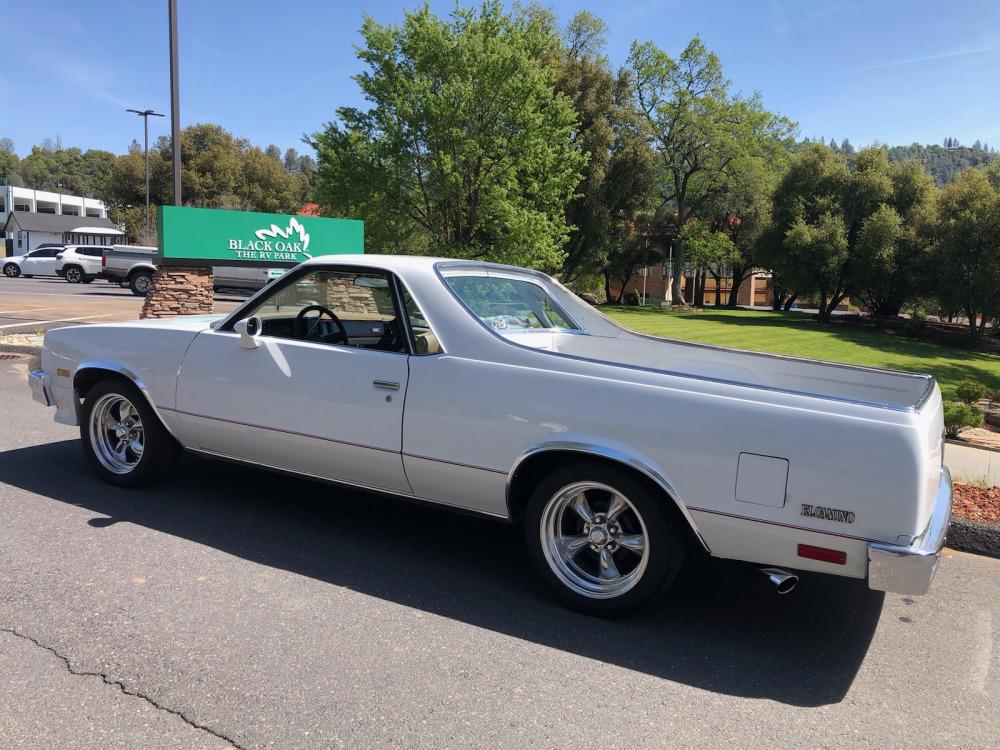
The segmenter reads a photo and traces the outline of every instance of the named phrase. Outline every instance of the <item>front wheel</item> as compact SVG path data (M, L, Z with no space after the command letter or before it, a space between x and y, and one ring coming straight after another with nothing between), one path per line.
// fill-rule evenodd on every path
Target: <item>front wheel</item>
M82 283L83 277L83 273L81 269L75 266L70 266L64 270L64 277L66 281L72 284Z
M80 431L85 455L97 473L108 483L119 486L136 486L155 482L173 466L179 455L180 447L163 425L140 391L132 384L120 379L108 379L95 384L88 393L83 405Z
M558 469L543 480L531 495L525 517L526 544L535 567L555 594L570 607L595 615L618 616L645 606L665 591L674 580L683 560L683 541L658 497L643 483L625 471L600 464L579 463Z
M21 271L19 266L15 263L8 263L3 266L3 273L6 277L11 278L16 278L21 275Z

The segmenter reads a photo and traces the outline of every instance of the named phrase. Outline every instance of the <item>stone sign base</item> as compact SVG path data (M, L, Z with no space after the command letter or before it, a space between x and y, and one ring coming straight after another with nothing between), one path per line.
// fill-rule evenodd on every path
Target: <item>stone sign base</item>
M162 266L155 273L140 315L141 318L159 318L183 315L208 314L213 313L213 276L211 267Z

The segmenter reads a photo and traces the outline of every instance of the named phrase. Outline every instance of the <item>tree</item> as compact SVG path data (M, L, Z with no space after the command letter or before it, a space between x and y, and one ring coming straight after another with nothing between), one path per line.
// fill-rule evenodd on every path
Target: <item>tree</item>
M20 160L17 155L15 150L13 141L9 138L2 138L0 141L0 180L4 180L8 184L17 185L21 185L20 168Z
M620 303L627 292L627 283L641 268L658 262L662 257L658 248L663 246L664 226L649 214L630 222L620 222L612 225L612 236L609 244L610 248L603 270L606 298L608 302ZM611 289L613 280L618 282L619 291L617 295L612 295Z
M280 149L277 145L273 144L269 144L264 151L264 152L267 157L279 162L282 161L282 154Z
M850 143L849 139L845 138L842 142L840 146L840 150L845 154L850 155L855 153L855 147Z
M690 264L703 273L710 274L715 281L715 306L721 306L721 280L734 263L740 260L740 251L727 233L711 229L705 222L695 219L690 222L682 229L680 239L687 250ZM695 299L701 300L703 295L701 290L696 290Z
M817 294L820 320L828 320L833 310L849 295L860 299L874 315L897 315L905 302L915 294L927 244L918 230L933 186L919 165L913 162L902 165L889 164L886 148L877 146L859 150L849 165L842 158L821 145L811 145L794 156L775 190L771 226L763 242L764 254L778 281L801 294Z
M736 251L727 275L733 280L726 305L734 309L737 305L740 285L763 265L759 248L762 235L768 228L771 218L771 198L777 178L786 156L784 151L771 160L748 160L742 163L741 168L733 171L726 191L719 194L709 201L701 212L702 217L714 231L725 233L731 241Z
M967 318L971 336L975 339L981 338L990 319L1000 316L1000 190L985 172L970 169L963 171L954 182L942 188L936 204L936 216L930 230L935 274L937 279L937 294L945 308L963 310Z
M764 109L758 97L745 98L730 95L719 59L696 36L676 60L650 43L633 43L629 60L634 75L636 104L644 118L645 137L658 158L660 210L670 216L673 224L675 268L684 268L685 250L680 235L682 228L714 197L726 191L732 176L747 160L768 159L787 142L795 129L791 122ZM679 274L675 274L672 285L672 298L676 304L683 304Z
M595 277L604 271L616 242L626 241L641 209L645 208L653 186L653 158L648 146L637 135L638 114L631 103L629 72L623 69L615 76L603 54L605 26L603 21L587 12L580 12L569 22L563 36L563 51L556 64L555 90L572 101L578 122L572 141L588 156L576 194L566 207L566 221L570 231L560 275L564 281L573 282ZM614 255L619 264L627 253Z
M517 9L507 14L499 1L490 1L478 9L456 8L447 21L434 15L427 6L405 14L402 24L385 26L366 17L362 30L365 45L357 52L367 69L354 77L371 106L368 110L346 107L336 110L339 119L311 138L319 163L314 194L328 211L369 219L366 243L388 251L427 252L516 263L555 271L562 264L568 231L564 210L576 189L586 157L571 139L576 123L571 101L554 91L551 61L558 53L559 41L548 15Z
M917 296L922 289L921 278L925 273L929 249L924 228L929 218L930 202L934 188L933 182L917 161L912 161L899 165L884 164L879 160L878 169L887 169L892 187L887 201L861 219L856 239L855 258L851 265L851 294L856 297L876 316L897 316L907 301Z

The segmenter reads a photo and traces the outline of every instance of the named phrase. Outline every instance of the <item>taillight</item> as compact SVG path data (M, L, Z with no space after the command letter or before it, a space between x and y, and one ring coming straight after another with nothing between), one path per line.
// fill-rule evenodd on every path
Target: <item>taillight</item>
M846 552L832 549L803 544L798 544L798 556L804 558L817 560L834 564L842 565L846 564Z
M101 257L101 261L102 269L106 268L106 260L107 260L106 256L102 255Z

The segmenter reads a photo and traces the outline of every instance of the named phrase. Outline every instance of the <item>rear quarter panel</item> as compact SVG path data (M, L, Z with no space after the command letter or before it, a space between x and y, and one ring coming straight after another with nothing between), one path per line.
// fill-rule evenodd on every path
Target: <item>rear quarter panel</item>
M590 363L580 365L549 354L518 351L525 364L508 364L451 357L412 358L404 424L404 452L460 466L462 493L474 493L474 470L481 470L476 506L481 510L506 511L502 482L521 455L549 443L609 444L654 466L674 487L712 553L717 556L864 577L867 540L896 541L899 535L919 533L919 501L925 489L925 442L914 415L776 394L764 399L765 392ZM741 451L788 459L787 493L780 508L741 502L735 496L738 460ZM797 544L810 544L846 551L849 564L835 565L798 557ZM852 524L801 515L803 504L835 508L854 514ZM449 488L419 488L429 497Z

